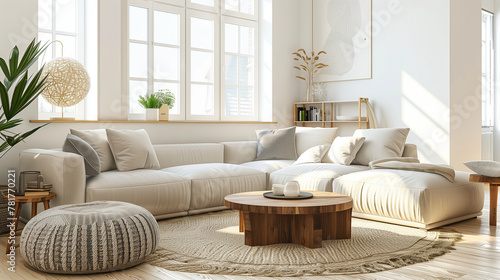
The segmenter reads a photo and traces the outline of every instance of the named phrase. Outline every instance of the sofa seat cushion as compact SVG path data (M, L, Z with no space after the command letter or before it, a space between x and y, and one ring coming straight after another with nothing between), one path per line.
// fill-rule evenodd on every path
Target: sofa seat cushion
M142 206L156 216L172 213L184 212L186 214L189 207L191 194L190 181L176 174L154 170L148 170L143 169L124 172L114 171L104 172L97 176L87 179L86 202L106 200L121 201Z
M365 166L355 165L349 165L351 166L327 163L313 163L311 164L292 165L271 173L269 183L269 188L273 184L285 184L290 181L295 180L299 182L301 190L332 191L332 184L333 180L343 175L360 171L368 170L369 168Z
M243 166L252 168L265 172L271 173L281 169L292 165L295 161L293 160L264 160L260 161L253 161L240 164L240 166Z
M210 163L208 164L196 164L173 167L162 169L164 172L174 173L187 179L191 180L191 202L189 210L194 210L211 208L224 206L224 197L229 194L252 191L265 190L266 186L266 172L261 171L251 168L237 165L220 163Z
M432 228L475 216L482 210L484 201L484 192L482 184L470 183L468 179L469 174L464 172L456 172L455 182L451 182L442 176L436 174L403 170L377 169L349 174L336 179L333 183L333 192L348 195L353 198L353 213L370 215L361 217L372 218L376 216L393 219L387 221L425 228Z

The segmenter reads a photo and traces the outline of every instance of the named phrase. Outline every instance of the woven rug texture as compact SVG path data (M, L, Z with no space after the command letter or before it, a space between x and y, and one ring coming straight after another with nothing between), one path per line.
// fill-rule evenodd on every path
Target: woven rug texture
M449 229L431 230L431 231L353 218L351 239L322 241L323 248L313 249L294 244L278 244L266 246L244 246L244 233L239 232L239 216L237 211L229 210L220 212L159 221L160 235L159 249L146 260L150 264L170 270L197 273L277 277L277 276L325 275L365 273L382 271L431 260L452 250L455 242L461 240L461 234Z

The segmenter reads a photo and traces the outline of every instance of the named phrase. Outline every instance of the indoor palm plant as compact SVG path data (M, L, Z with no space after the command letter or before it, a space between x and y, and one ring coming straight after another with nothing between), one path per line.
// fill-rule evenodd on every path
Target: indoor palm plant
M144 96L139 96L139 102L146 110L146 120L168 120L168 110L173 108L175 100L175 95L167 89L163 89L154 93L148 94Z
M2 58L0 58L0 67L5 77L3 81L0 81L0 97L1 101L0 118L0 159L14 146L34 133L46 124L23 133L18 133L11 130L22 123L23 119L15 117L35 100L44 89L46 76L42 76L43 65L35 75L29 75L28 70L37 60L42 53L46 50L48 44L41 45L41 42L35 43L35 38L29 45L25 51L20 61L19 58L19 50L17 46L12 49L8 63Z

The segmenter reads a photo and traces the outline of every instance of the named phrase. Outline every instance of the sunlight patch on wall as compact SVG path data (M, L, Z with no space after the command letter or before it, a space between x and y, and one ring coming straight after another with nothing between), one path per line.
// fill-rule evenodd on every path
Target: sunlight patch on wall
M446 146L449 138L449 122L447 121L450 109L421 84L405 71L402 71L402 89L403 95L401 107L402 120L407 126L411 128L411 132L418 137L421 143L418 143L420 161L437 163L442 162L448 162L449 156L449 150Z

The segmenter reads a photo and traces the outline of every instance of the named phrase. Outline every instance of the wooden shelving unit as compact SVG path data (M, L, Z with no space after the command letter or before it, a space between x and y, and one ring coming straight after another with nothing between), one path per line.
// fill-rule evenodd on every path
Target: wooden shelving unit
M322 127L327 127L328 123L330 127L334 127L336 123L358 123L358 128L362 128L362 124L366 124L366 128L370 128L370 120L367 113L367 103L369 102L368 98L360 98L357 100L335 101L311 102L300 102L294 103L294 126L306 126L306 124L321 124ZM358 103L358 119L350 121L342 120L337 120L337 106L350 103ZM321 109L321 121L299 121L298 108L307 108L313 105L320 105ZM362 107L364 103L366 116L362 116ZM330 117L327 121L327 111L329 112Z

